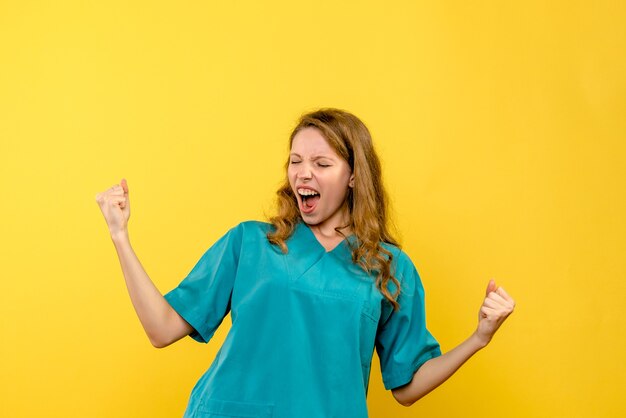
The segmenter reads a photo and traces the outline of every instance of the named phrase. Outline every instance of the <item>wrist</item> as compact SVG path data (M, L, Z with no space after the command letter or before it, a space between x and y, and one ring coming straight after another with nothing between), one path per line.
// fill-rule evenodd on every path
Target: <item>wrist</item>
M110 233L112 241L116 244L120 242L125 242L129 241L128 231L125 229L123 230L116 231Z
M487 346L491 340L491 338L488 338L484 336L481 336L476 330L470 337L470 339L475 347L477 351Z

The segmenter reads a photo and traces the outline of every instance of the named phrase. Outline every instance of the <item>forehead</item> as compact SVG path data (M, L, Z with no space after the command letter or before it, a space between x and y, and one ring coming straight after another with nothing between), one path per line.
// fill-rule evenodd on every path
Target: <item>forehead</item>
M295 136L292 143L291 150L292 153L297 153L301 155L320 154L327 154L337 156L337 154L319 130L314 127L308 127L299 131Z

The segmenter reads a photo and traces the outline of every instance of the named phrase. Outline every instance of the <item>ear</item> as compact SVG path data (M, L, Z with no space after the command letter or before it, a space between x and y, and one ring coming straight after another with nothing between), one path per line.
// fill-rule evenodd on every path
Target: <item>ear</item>
M352 188L354 187L354 174L352 174L349 180L349 182L348 186Z

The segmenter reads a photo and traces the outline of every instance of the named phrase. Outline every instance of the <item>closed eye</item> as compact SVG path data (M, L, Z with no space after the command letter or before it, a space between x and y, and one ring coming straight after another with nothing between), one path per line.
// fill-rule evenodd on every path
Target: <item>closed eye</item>
M318 162L318 166L323 167L329 167L332 165L326 164L319 164ZM301 163L301 161L290 161L290 164L297 164Z

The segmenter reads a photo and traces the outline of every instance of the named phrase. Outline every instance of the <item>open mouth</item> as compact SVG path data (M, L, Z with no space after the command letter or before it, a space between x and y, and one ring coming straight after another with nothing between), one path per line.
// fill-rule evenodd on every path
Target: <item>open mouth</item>
M300 197L300 208L302 212L307 213L312 213L320 199L320 194L314 190L308 189L298 189L298 194Z

